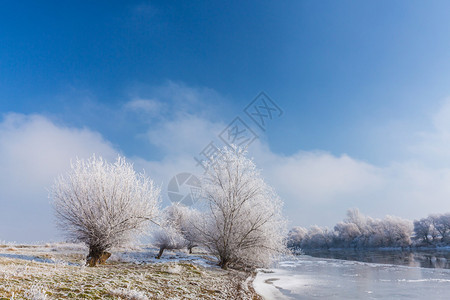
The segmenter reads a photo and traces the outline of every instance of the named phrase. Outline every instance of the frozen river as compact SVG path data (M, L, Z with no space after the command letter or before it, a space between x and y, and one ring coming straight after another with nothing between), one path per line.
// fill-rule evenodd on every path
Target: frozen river
M292 260L283 261L274 269L259 272L254 282L255 290L267 299L430 299L450 299L450 269L440 268L425 268L418 266L410 266L357 261L315 257L307 255L301 255ZM442 258L444 265L446 261Z

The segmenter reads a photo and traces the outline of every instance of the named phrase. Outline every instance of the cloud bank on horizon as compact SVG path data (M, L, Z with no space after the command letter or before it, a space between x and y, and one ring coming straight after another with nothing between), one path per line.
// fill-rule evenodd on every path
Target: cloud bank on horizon
M250 145L249 151L268 183L274 187L285 203L284 210L292 225L308 226L314 224L331 226L343 217L347 208L357 207L366 214L377 217L388 214L413 219L435 212L450 211L450 112L450 101L444 101L440 109L434 112L429 121L430 127L423 131L407 133L413 137L408 144L399 144L399 152L404 153L404 158L388 161L384 164L378 164L352 157L346 153L334 154L324 149L298 151L288 155L275 152L270 142L270 137L259 131L261 138ZM26 242L59 239L54 226L51 203L47 192L56 176L65 172L74 157L86 158L94 153L112 161L118 153L123 154L122 145L111 142L100 132L92 128L68 125L51 115L8 113L3 116L0 125L0 167L0 198L5 200L0 211L0 240ZM133 96L112 114L111 119L126 113L133 122L140 122L145 130L130 133L143 143L149 143L162 154L157 158L146 155L127 155L138 171L144 170L157 183L163 186L164 205L168 203L167 194L167 184L174 175L182 172L203 173L193 159L211 140L218 140L217 136L226 126L228 122L212 109L215 99L225 103L227 99L211 89L189 87L183 84L170 82L162 86L155 87L145 95Z

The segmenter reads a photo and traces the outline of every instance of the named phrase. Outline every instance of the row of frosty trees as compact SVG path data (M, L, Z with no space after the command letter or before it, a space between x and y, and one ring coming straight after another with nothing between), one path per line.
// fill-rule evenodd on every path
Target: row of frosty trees
M92 267L107 260L114 247L123 246L136 239L143 234L152 233L154 244L160 248L158 259L165 249L175 249L186 247L191 250L196 246L201 246L217 257L219 265L223 268L232 267L256 267L268 265L275 256L285 251L286 223L281 214L282 203L280 199L261 177L252 160L246 157L246 151L238 148L223 148L217 158L210 164L207 172L202 179L202 194L204 209L197 210L174 204L161 211L160 204L160 189L144 174L135 172L132 165L120 156L114 164L94 156L87 160L79 160L71 164L71 170L64 176L57 178L51 192L58 226L71 240L86 244L89 249L87 264Z
M397 217L391 216L387 216L383 219L375 219L361 214L358 209L350 209L347 213L347 218L343 221L336 224L333 231L326 227L312 226L308 229L301 227L295 227L289 231L287 244L289 248L312 249L347 248L352 248L411 247L450 246L450 213L432 215L413 222Z

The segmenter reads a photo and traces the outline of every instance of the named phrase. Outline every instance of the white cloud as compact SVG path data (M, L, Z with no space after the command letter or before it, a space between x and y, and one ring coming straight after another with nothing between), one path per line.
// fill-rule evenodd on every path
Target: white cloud
M47 189L52 185L54 178L68 169L70 165L70 159L78 158L86 158L95 153L109 159L115 159L117 152L113 147L98 134L87 129L77 129L58 126L43 116L35 115L27 116L19 114L7 114L0 124L0 192L0 239L14 240L16 236L34 240L52 237L54 230L51 206L49 202Z
M250 146L250 152L269 184L273 186L285 202L285 213L294 225L332 225L343 218L347 207L358 207L366 214L378 217L389 214L411 219L422 217L434 212L450 211L450 100L430 120L433 129L421 132L411 144L404 144L404 152L413 154L381 166L357 159L345 154L335 155L325 151L301 151L287 156L272 152L268 144L259 139ZM52 184L53 178L67 169L71 158L89 156L94 152L113 161L118 151L98 133L88 129L70 128L58 125L43 116L33 115L7 114L0 124L0 197L1 204L0 217L0 239L13 239L17 235L29 240L46 239L55 233L46 189ZM221 145L217 136L227 124L211 119L209 99L222 99L214 90L193 88L170 82L162 87L155 88L149 98L135 98L125 107L153 113L166 110L171 112L171 116L163 116L147 130L146 138L164 154L162 159L156 160L140 157L131 157L137 171L145 170L158 184L163 184L163 197L167 200L167 183L175 175L182 172L190 172L199 175L203 171L192 159L212 140Z
M284 198L286 205L286 213L295 224L309 225L315 223L322 225L331 225L343 217L346 209L350 207L358 207L367 214L379 217L389 214L411 219L423 217L430 213L450 212L450 100L446 100L430 119L431 129L418 133L410 132L417 137L408 144L403 144L405 158L393 161L383 166L379 166L353 158L344 154L336 156L322 151L298 152L289 156L283 156L272 153L266 145L260 145L251 149L266 177Z
M137 98L126 103L125 106L126 109L146 114L150 116L154 116L161 113L165 108L164 104L158 101L149 99L143 99Z
M194 87L188 86L181 82L167 81L163 84L158 86L137 85L132 88L130 92L130 99L151 99L150 101L162 105L164 109L164 113L168 114L170 119L188 114L211 120L211 116L223 114L223 110L227 108L227 103L230 103L226 98L219 94L213 89L202 87Z
M202 167L197 165L194 157L201 158L200 152L212 141L218 146L217 135L225 128L225 124L218 122L213 122L197 116L189 114L180 114L177 119L163 122L153 127L148 131L147 136L150 142L161 150L166 155L160 160L154 161L136 157L132 158L135 164L137 170L145 169L146 173L154 179L157 184L162 185L162 192L163 200L168 204L167 189L167 185L171 178L179 173L186 172L192 173L200 176L203 171Z
M223 123L212 122L206 119L193 115L182 115L177 119L164 122L152 128L148 132L148 137L151 143L163 149L167 155L173 155L174 153L189 154L192 156L197 154L201 151L213 140L217 139L217 135L226 127Z
M259 167L263 169L263 174L269 183L274 186L285 202L285 211L293 224L309 225L315 223L322 225L331 225L342 219L348 207L358 207L367 214L379 217L389 214L412 219L422 217L433 212L450 211L450 168L445 165L430 164L429 160L437 155L429 149L445 149L448 136L442 134L447 128L443 120L450 120L450 110L443 106L434 119L436 125L433 131L422 133L413 145L422 149L420 154L407 159L395 161L383 166L379 166L353 158L346 154L336 155L323 151L299 151L293 155L285 156L273 153L267 144L259 140L250 146L250 152ZM192 154L198 153L225 125L192 115L185 115L174 121L169 121L150 131L149 136L155 144L164 149L167 156L161 161L146 164L166 183L176 173L193 169ZM411 145L404 145L407 152Z
M288 195L293 198L303 201L320 202L332 202L343 197L359 195L369 191L373 191L378 188L384 183L381 174L381 169L367 163L353 159L345 154L338 157L326 152L315 151L311 152L307 152L301 151L291 156L285 157L276 155L272 153L270 162L266 160L264 168L271 181Z
M264 164L260 164L268 181L274 186L285 201L285 211L289 218L294 224L308 225L315 224L331 226L343 217L347 208L358 207L363 211L375 217L379 217L389 214L411 219L422 217L434 212L450 211L450 168L429 168L415 162L408 162L394 163L385 167L380 167L354 159L346 155L336 156L322 152L300 152L288 157L283 157L272 154L272 159Z
M438 111L431 117L431 121L432 129L427 131L422 131L417 133L417 141L409 147L409 150L419 159L424 162L436 166L445 166L450 167L450 99L446 99L442 104Z
M445 138L447 141L450 137L450 118L449 120L450 112L450 99L447 99L442 102L440 109L433 115L432 120L432 124L433 124L435 128L437 133L441 133Z

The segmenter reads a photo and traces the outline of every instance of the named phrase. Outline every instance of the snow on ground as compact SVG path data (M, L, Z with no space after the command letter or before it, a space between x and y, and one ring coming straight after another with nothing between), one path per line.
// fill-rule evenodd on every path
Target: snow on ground
M0 299L59 299L63 298L114 299L260 299L246 285L252 284L247 278L249 273L234 271L224 271L217 267L215 259L201 252L190 255L185 252L166 251L160 260L155 259L158 249L149 247L132 247L124 249L116 249L106 265L90 268L84 266L87 249L80 244L60 244L24 245L0 245Z
M288 270L280 269L275 269L273 270L259 270L259 271L253 283L256 292L266 299L291 299L290 294L297 294L301 295L303 286L311 286L320 282L304 275L294 274Z
M282 287L278 285L281 282L290 282L283 277L283 270L276 270L276 276L274 271L260 269L254 281L253 282L253 286L256 292L260 295L265 299L287 299L281 292Z
M156 263L179 262L188 262L207 268L219 268L217 265L217 259L213 256L207 254L206 252L199 249L193 254L188 254L187 251L177 251L165 250L161 258L160 259L156 259L157 248L149 247L135 247L133 248L119 249L115 252L113 254L109 260L112 261L132 263L141 264Z

